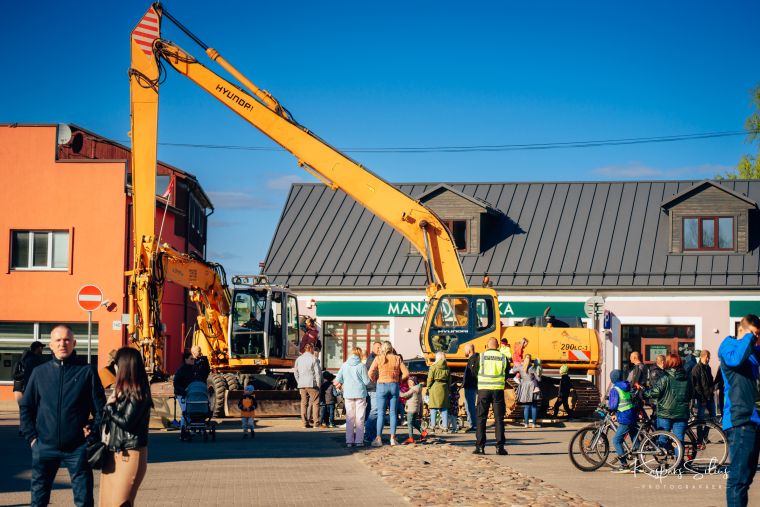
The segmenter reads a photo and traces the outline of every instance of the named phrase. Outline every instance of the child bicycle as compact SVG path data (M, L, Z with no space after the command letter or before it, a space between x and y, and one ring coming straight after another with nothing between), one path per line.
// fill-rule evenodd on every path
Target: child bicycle
M636 435L630 445L627 440L623 442L624 456L628 462L635 463L635 470L660 475L664 475L674 472L681 464L684 454L684 446L673 433L662 430L654 430L647 424L639 424ZM582 428L574 435L569 444L568 453L571 461L575 467L584 472L594 471L605 465L610 457L610 442L607 435L609 431L616 432L619 425L607 407L601 406L596 412L603 416L602 421Z

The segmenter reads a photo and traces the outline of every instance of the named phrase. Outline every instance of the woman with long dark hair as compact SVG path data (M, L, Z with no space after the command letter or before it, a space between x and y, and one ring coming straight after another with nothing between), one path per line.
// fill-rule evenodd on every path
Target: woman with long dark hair
M147 447L150 410L153 405L150 390L149 382L141 356L138 350L128 347L120 348L115 356L116 378L113 391L108 400L104 410L104 422L107 433L107 451L100 480L99 503L101 507L134 505L136 494L147 470Z

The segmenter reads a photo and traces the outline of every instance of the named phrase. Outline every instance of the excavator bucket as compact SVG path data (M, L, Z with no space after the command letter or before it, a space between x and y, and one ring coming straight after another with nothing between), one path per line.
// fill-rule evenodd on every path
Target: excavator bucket
M258 407L255 412L255 417L273 417L296 416L300 416L300 396L298 390L256 390L255 395ZM240 412L238 404L245 392L242 390L226 391L225 416L230 417L240 417Z

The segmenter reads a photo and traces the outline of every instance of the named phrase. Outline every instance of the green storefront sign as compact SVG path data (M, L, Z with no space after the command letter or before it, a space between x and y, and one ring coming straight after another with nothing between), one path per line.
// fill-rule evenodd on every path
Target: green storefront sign
M316 313L318 317L420 317L424 315L427 306L425 301L321 301L317 300ZM558 317L585 317L583 302L532 302L508 301L499 303L501 317L525 318L541 316L547 307L551 306L551 314Z
M760 315L760 301L730 301L730 317L742 317L748 314Z

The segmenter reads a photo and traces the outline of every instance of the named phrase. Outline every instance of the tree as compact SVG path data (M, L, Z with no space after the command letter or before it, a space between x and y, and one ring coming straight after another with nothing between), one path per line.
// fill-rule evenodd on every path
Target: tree
M758 143L758 154L754 156L750 154L744 155L741 159L735 171L716 176L717 179L760 179L760 85L758 85L751 91L752 100L755 110L747 119L744 126L747 133L746 141L751 144Z

